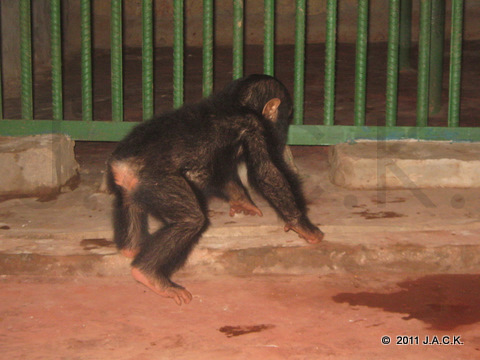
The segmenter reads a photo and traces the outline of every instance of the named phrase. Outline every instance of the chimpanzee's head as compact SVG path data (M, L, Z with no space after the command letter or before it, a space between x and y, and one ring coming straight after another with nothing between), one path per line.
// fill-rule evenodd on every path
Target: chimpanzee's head
M273 77L261 74L253 74L233 82L226 90L231 91L231 95L242 105L260 113L274 124L281 147L285 146L287 140L288 128L291 122L293 115L293 105L292 100L288 91L280 81Z

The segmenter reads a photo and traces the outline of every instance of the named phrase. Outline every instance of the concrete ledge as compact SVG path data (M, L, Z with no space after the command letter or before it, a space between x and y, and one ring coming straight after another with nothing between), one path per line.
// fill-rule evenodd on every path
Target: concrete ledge
M330 177L333 183L340 186L353 189L409 189L439 187L462 188L480 187L480 143L421 142L417 141L392 141L384 142L366 141L352 144L339 144L332 147L330 153Z
M77 175L79 167L74 157L74 141L64 134L46 134L42 135L19 137L0 137L0 195L35 195L49 193L60 188Z
M477 242L480 229L465 231L411 231L392 233L381 232L340 234L334 241L326 241L320 245L310 246L299 242L292 244L277 245L261 243L266 237L257 237L257 247L225 247L211 246L211 241L201 242L192 253L183 271L189 272L239 275L262 274L325 274L342 271L349 272L370 271L397 272L408 271L414 273L478 273L480 269L480 246ZM95 276L130 276L129 260L118 254L112 242L104 238L95 238L79 240L67 239L60 241L56 239L17 239L5 240L0 238L0 275L6 275ZM241 237L238 243L248 243L248 239ZM355 243L347 240L355 237ZM223 241L231 242L223 237ZM341 237L344 241L339 243Z

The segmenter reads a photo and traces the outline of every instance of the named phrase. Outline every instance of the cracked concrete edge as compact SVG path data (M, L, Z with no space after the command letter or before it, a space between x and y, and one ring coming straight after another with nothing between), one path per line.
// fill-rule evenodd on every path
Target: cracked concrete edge
M449 245L434 247L428 247L415 244L395 244L390 247L354 245L354 246L325 243L321 246L271 247L232 250L200 248L194 250L185 266L175 277L193 273L226 274L238 276L256 274L289 274L293 275L314 274L322 275L334 272L360 272L367 271L398 272L407 270L412 273L480 273L480 245ZM0 253L0 275L23 275L78 276L130 276L129 260L118 254L106 255L81 255L53 256L34 254L10 254Z
M272 246L289 247L305 245L304 240L298 238L294 232L285 233L282 227L277 225L263 225L261 226L245 226L217 228L209 229L202 237L198 246L205 248L219 249L224 248L228 245L228 249L256 248L254 247ZM40 253L46 256L51 248L52 255L57 255L58 251L66 251L66 255L73 255L77 253L76 247L88 246L88 240L93 243L97 240L108 241L113 248L112 230L99 230L97 231L63 232L41 232L17 231L0 234L0 252L6 253L15 252L11 250L20 247L32 247L31 254L43 246L44 248ZM373 233L383 233L387 234L398 233L448 231L453 233L480 230L480 222L474 221L468 223L458 224L409 226L361 225L325 225L321 227L325 234L325 240L332 243L340 244L344 243L354 245L363 243L362 239ZM224 238L230 239L227 243ZM82 241L87 243L82 245Z
M453 226L428 228L371 226L321 226L326 234L326 241L317 246L308 245L293 233L285 233L280 225L241 227L233 232L228 228L213 228L204 235L188 259L184 272L226 273L235 275L254 274L320 274L342 271L390 271L395 272L405 270L421 272L480 272L480 222L472 222ZM119 255L111 239L111 230L106 230L62 233L10 232L0 235L0 274L9 275L15 274L32 275L45 274L63 276L110 276L129 275L129 260Z

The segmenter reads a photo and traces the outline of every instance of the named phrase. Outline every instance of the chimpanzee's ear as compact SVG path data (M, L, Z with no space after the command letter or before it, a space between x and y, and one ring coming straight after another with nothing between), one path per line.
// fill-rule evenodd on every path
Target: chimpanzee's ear
M265 118L273 122L276 122L278 117L278 109L282 101L278 98L273 98L266 103L263 109L262 113Z

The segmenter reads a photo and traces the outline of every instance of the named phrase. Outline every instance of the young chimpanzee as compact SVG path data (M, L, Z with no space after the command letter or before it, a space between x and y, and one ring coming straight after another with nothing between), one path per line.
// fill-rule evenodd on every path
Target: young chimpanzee
M307 217L305 204L297 178L284 161L282 155L292 111L292 102L287 90L277 79L264 75L253 75L233 82L222 91L196 104L183 107L138 125L116 148L108 162L108 186L115 196L113 208L114 238L117 246L125 256L132 258L132 274L135 279L160 295L173 298L177 304L189 303L192 297L186 289L170 280L170 275L184 263L190 251L207 227L206 196L214 191L223 195L231 205L230 215L241 212L253 215L262 213L252 202L237 173L238 164L243 161L247 164L249 182L262 194L285 222L285 231L293 230L310 243L319 243L324 235ZM148 229L148 214L163 222L163 227L150 234Z

